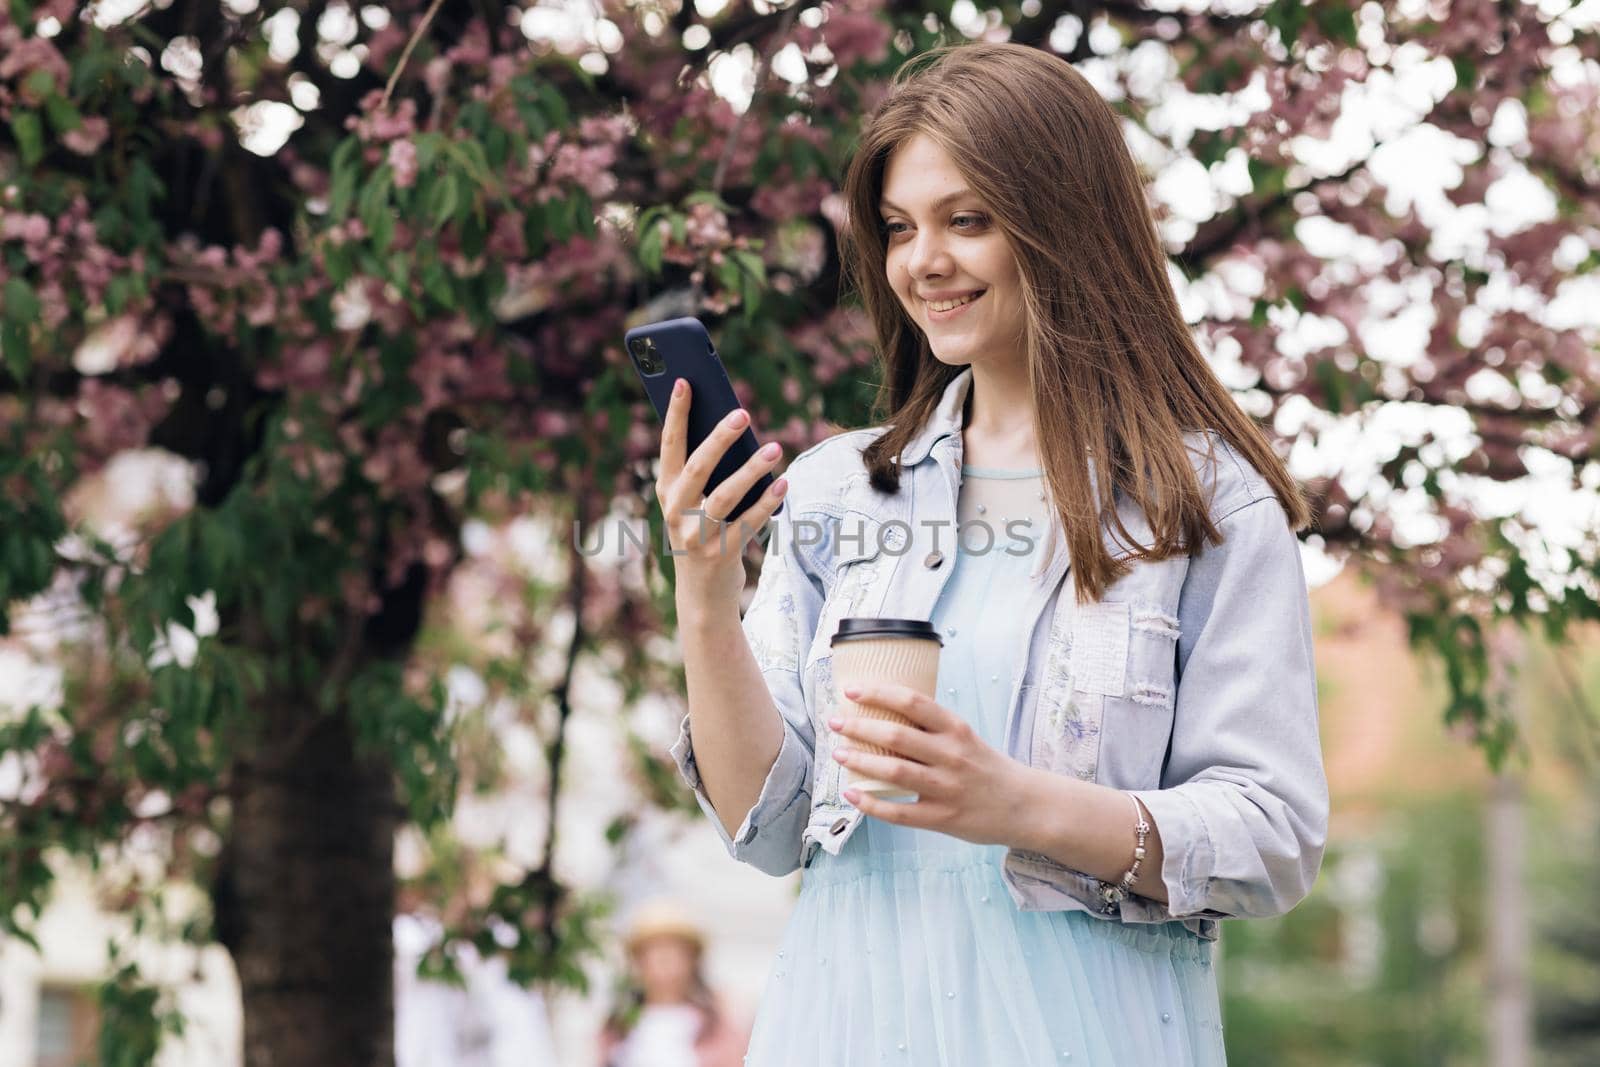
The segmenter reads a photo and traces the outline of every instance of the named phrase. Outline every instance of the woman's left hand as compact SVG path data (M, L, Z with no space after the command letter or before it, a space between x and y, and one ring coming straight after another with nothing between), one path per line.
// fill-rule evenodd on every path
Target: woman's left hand
M978 844L1013 844L1026 806L1023 793L1028 767L985 743L967 722L926 695L903 685L887 684L845 688L847 699L895 711L916 725L911 727L856 716L831 718L828 725L847 740L834 750L834 758L857 775L907 788L919 796L915 802L887 801L848 787L841 795L865 814L899 825L939 831ZM881 757L849 746L850 741L871 743L899 754Z

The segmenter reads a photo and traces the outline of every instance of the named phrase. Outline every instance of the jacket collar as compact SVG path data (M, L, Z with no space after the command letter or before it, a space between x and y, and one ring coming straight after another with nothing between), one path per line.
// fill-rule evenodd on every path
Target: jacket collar
M913 466L927 458L935 444L942 439L953 434L959 435L962 429L963 409L972 379L972 369L969 364L945 387L941 399L931 417L899 455L899 463L902 468Z

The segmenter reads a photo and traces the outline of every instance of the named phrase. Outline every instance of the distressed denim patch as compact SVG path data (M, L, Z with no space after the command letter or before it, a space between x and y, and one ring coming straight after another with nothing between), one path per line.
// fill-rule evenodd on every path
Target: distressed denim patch
M1179 619L1155 608L1141 607L1133 613L1133 629L1156 636L1176 638L1181 636Z
M1117 697L1124 696L1128 653L1129 604L1125 603L1078 604L1072 625L1072 647L1070 661L1073 688L1082 692Z

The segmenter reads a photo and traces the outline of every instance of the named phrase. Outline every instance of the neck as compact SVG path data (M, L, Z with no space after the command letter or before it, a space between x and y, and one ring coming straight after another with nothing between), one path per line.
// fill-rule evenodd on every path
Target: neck
M1005 366L973 365L967 405L968 416L963 431L963 462L967 465L1008 468L1027 468L1041 465L1036 448L1033 418L1034 404L1026 367L1020 361Z

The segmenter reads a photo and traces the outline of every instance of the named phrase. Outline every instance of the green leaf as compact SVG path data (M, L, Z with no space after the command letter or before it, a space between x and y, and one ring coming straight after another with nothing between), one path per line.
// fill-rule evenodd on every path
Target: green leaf
M42 159L44 154L42 125L36 112L19 108L14 111L10 124L14 136L24 165L30 167L35 165Z
M431 214L435 227L441 228L447 224L456 212L460 199L460 177L454 170L450 170L439 180L435 182L430 192L433 205Z
M447 272L441 263L434 259L422 270L421 279L424 291L445 308L454 309L457 303L456 297Z
M552 125L559 128L569 126L571 122L570 111L566 101L555 87L550 82L540 82L537 92L540 102L544 105L543 110L550 120Z
M1195 133L1188 146L1190 151L1199 162L1208 167L1224 160L1228 152L1236 143L1235 139L1226 132L1202 130Z
M683 199L684 205L691 206L701 203L707 203L727 214L732 214L734 209L716 192L708 190L701 190L686 195Z
M1284 191L1286 176L1286 168L1252 158L1247 161L1247 169L1255 192L1265 195L1272 195Z
M52 126L58 134L78 129L82 124L82 119L78 110L70 100L58 94L53 93L45 99L45 110Z
M347 215L359 176L359 143L353 135L341 142L334 152L331 162L332 175L329 208L331 220L340 221Z
M29 331L22 325L8 319L0 323L0 357L9 373L18 381L25 380L31 364L31 344Z
M493 172L498 172L502 170L510 154L511 143L510 136L505 129L497 125L490 128L485 135L484 144L487 159Z
M58 88L54 74L47 68L42 66L34 68L25 78L23 85L29 96L36 98L46 98L55 94ZM25 64L23 69L27 69Z
M421 133L412 138L416 152L416 162L419 173L424 173L431 169L437 157L442 140L441 135L434 133Z
M642 266L652 275L660 274L663 264L664 240L658 228L652 225L648 230L644 231L640 238L638 248L638 257Z
M1310 13L1307 0L1273 0L1263 15L1263 21L1278 31L1286 47L1292 47L1298 39L1300 33L1307 21Z
M394 217L390 202L393 174L391 168L386 164L379 168L361 191L358 207L359 216L374 246L379 253L386 252L393 235Z
M27 282L19 277L12 277L6 280L4 287L4 315L7 320L22 325L29 325L37 320L40 310L40 302Z

